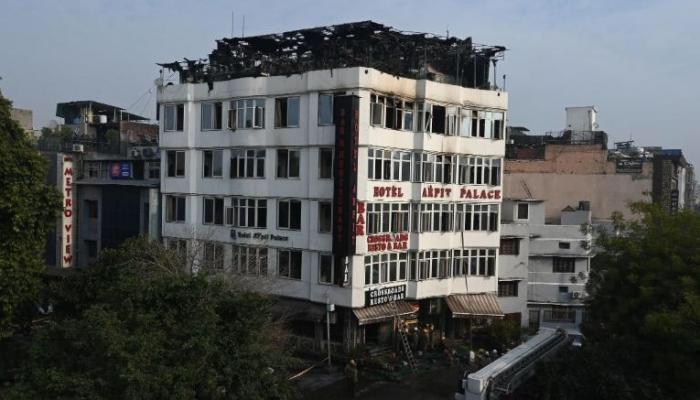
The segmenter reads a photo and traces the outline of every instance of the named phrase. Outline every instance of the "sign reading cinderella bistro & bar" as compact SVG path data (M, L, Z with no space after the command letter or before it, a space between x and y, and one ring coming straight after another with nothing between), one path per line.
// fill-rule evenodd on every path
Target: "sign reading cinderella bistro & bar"
M365 306L372 306L387 303L393 301L405 299L406 291L406 284L403 285L391 286L372 289L365 292Z

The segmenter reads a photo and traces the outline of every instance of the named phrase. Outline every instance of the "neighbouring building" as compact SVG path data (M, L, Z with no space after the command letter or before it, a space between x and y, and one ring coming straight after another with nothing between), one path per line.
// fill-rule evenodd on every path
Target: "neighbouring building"
M686 162L680 150L665 150L658 147L635 147L632 142L615 143L615 149L608 149L608 134L598 129L596 107L567 107L566 130L542 135L529 135L526 127L515 127L508 129L504 181L505 197L546 199L545 221L557 223L559 213L573 201L586 201L590 203L593 221L597 223L609 222L614 212L627 217L631 215L629 204L633 202L655 202L670 212L692 204L694 193L694 179L692 166Z
M473 321L503 317L497 300L499 231L507 94L489 81L490 65L498 60L506 48L473 45L470 39L445 38L424 34L409 34L369 21L259 36L219 40L208 61L160 64L179 73L179 82L167 83L161 78L158 93L162 163L163 238L167 245L190 253L196 270L203 268L253 282L256 287L276 294L293 314L293 332L319 343L324 339L326 303L335 304L330 340L349 349L358 344L380 344L392 341L395 315L401 315L408 323L434 329L435 334L463 335Z
M29 109L11 108L10 113L11 118L17 121L29 137L36 139L39 132L34 130L33 123L33 110Z
M568 206L560 212L560 220L555 224L545 224L545 201L532 199L504 199L502 207L502 219L498 290L501 307L507 318L517 321L524 327L530 327L535 332L540 326L560 327L576 331L584 316L585 285L588 279L592 254L592 238L591 211L588 202L581 202L575 207Z
M57 104L57 115L66 121L65 125L73 130L73 136L69 138L50 137L39 140L39 148L49 160L49 182L57 186L63 195L64 210L55 230L49 237L46 254L47 265L61 268L84 267L96 261L100 249L117 246L128 238L144 235L154 240L160 240L160 155L158 145L158 127L154 124L146 123L147 119L128 112L118 107L93 101L77 101Z

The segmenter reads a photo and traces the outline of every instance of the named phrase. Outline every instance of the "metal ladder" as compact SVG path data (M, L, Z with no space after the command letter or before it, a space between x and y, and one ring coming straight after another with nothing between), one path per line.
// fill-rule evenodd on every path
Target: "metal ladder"
M412 352L408 338L406 334L402 328L403 320L399 314L397 304L396 306L395 300L391 302L394 312L394 316L397 322L397 330L402 343L404 353L408 361L408 364L413 374L417 373L417 363Z

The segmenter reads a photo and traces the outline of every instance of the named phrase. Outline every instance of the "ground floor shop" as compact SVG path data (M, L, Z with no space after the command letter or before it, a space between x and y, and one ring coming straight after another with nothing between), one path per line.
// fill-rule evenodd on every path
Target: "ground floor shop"
M326 305L301 300L281 298L276 308L278 315L282 316L296 342L308 349L325 352L329 330L332 349L347 352L360 348L399 348L399 329L403 332L414 350L431 351L445 339L472 341L474 329L484 326L493 320L504 318L494 293L479 293L477 294L462 294L418 300L402 299L355 309L340 307L335 307L333 312L326 312Z

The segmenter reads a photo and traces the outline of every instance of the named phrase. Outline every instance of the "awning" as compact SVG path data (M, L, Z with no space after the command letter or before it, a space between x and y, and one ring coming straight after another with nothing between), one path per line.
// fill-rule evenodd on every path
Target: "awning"
M373 306L355 309L352 310L358 320L358 325L362 325L375 323L394 318L397 310L399 316L415 313L417 310L408 302L398 300L400 301L395 301L396 310L393 305L389 303Z
M445 300L454 318L485 317L503 317L504 313L500 308L496 295L492 293L480 293L478 294L461 294L448 296Z

